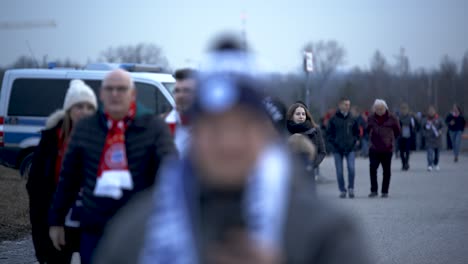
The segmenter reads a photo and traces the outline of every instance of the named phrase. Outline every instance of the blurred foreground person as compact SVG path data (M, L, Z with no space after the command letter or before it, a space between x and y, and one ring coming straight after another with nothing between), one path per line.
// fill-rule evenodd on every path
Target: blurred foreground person
M61 169L63 156L64 156L70 139L70 135L77 122L84 117L91 115L97 110L97 99L92 89L80 80L72 80L65 96L63 109L57 111L48 118L38 146L35 151L31 169L26 186L29 195L30 213L33 241L38 262L50 264L54 263L63 264L70 263L73 252L79 251L79 242L80 238L79 225L79 215L81 200L75 197L76 202L75 206L72 205L65 221L65 242L61 250L55 249L49 236L48 214L59 179L59 174Z
M175 104L175 108L171 111L163 115L164 120L168 125L173 136L176 147L180 154L184 154L190 142L190 128L187 113L189 108L192 104L195 87L196 72L191 69L180 69L175 72L174 77L176 81L173 93Z
M349 219L318 202L302 184L303 177L295 172L298 167L291 164L291 158L270 132L265 133L265 124L271 120L262 104L262 97L257 91L260 87L253 79L230 75L216 75L200 81L192 112L193 123L191 147L186 158L168 162L160 171L160 181L155 192L142 195L121 212L107 231L94 263L219 263L365 263L369 262L362 253L366 248Z
M451 112L447 116L445 120L446 124L448 127L448 133L450 137L452 143L452 147L454 155L454 162L458 162L459 155L461 144L461 140L463 132L465 128L466 122L460 107L458 105L454 104Z
M146 111L136 103L136 89L129 73L122 70L114 70L107 75L103 81L100 93L100 98L103 104L103 110L90 117L84 119L77 124L71 137L63 162L57 189L49 215L50 237L55 247L59 250L65 245L64 230L64 224L66 215L81 188L83 196L83 209L81 213L81 238L80 247L81 263L88 264L101 237L107 223L119 209L135 194L147 188L153 184L160 163L168 155L176 152L169 130L163 120L155 117L150 111Z
M400 135L400 131L401 131L398 119L393 114L389 113L388 106L384 100L376 99L373 107L374 113L368 118L368 130L370 137L370 148L369 152L370 170L371 192L368 197L373 198L378 196L378 182L377 178L378 167L382 164L383 173L383 177L381 193L382 198L387 198L388 196L391 174L391 163L395 142Z
M423 121L422 125L423 135L426 143L427 157L428 166L426 170L431 171L434 169L438 172L440 169L439 164L439 160L440 150L442 143L442 131L443 125L442 121L436 111L435 107L431 106L428 108L427 117Z

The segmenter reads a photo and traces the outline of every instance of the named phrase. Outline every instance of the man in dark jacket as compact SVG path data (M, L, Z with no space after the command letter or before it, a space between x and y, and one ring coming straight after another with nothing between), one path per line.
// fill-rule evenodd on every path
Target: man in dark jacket
M378 168L382 163L383 173L383 178L381 194L383 198L387 198L389 189L391 174L391 163L395 140L400 135L401 131L398 119L394 115L389 113L387 103L383 100L377 99L374 104L374 113L368 118L368 130L370 137L370 153L369 151L370 169L371 192L369 195L370 198L376 197L378 193L377 172Z
M399 138L398 143L402 165L402 170L405 171L409 170L410 166L409 163L410 153L412 141L415 137L416 132L419 126L417 121L415 117L409 112L409 105L405 103L400 106L400 116L399 120L401 129L401 135Z
M109 73L104 80L100 92L100 98L103 104L103 110L89 118L83 120L76 125L63 162L57 189L49 216L50 236L55 248L60 249L66 242L64 237L63 226L66 215L81 187L83 196L83 210L81 216L81 228L82 232L80 249L81 263L86 264L90 263L93 252L101 236L106 224L121 207L135 194L147 188L153 184L160 162L168 155L176 151L167 125L160 119L136 105L136 89L129 73L122 70L116 70Z
M266 263L368 263L361 238L348 218L315 200L303 182L305 178L295 173L301 166L293 167L289 156L277 139L272 139L271 132L265 131L265 123L271 122L261 102L262 97L256 89L262 88L259 83L245 77L218 74L200 82L193 109L192 145L187 157L169 162L162 167L156 192L142 196L123 211L107 231L94 263L173 263Z
M340 198L346 198L346 194L348 193L350 198L354 198L355 159L355 154L354 149L359 136L359 127L357 121L350 113L350 100L346 98L342 98L339 103L339 111L330 119L327 130L327 137L331 147L334 157L339 190L340 192ZM346 189L343 174L343 158L346 158L348 171L348 189Z

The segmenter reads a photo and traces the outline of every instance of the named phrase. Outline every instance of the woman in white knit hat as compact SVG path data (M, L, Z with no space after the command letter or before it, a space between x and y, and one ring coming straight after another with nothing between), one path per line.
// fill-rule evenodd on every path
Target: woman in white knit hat
M68 216L66 226L68 227L62 242L64 247L59 251L55 249L49 237L48 215L48 211L58 182L61 165L73 127L79 120L94 113L97 109L97 99L95 94L92 89L81 80L72 80L66 94L64 102L63 109L58 110L48 118L45 129L42 133L40 143L36 149L27 184L27 188L30 200L30 219L32 227L32 236L37 259L41 263L71 263L72 253L79 250L79 229L78 212L81 201L78 197L75 207L71 208Z

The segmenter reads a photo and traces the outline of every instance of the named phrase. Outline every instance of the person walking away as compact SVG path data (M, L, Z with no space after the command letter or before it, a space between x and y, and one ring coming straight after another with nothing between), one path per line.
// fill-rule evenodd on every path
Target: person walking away
M319 126L314 122L313 118L308 110L301 103L296 103L291 105L287 113L287 129L291 135L297 134L301 134L306 136L313 144L315 146L316 152L315 158L313 159L307 167L307 170L314 180L315 178L315 170L320 164L326 156L325 144ZM295 139L299 139L301 137L295 137ZM305 156L310 157L310 154Z
M378 184L377 177L378 167L382 164L383 172L383 177L381 193L382 198L387 198L388 196L391 177L391 164L393 151L396 138L400 136L401 130L398 120L395 115L389 113L388 107L385 101L380 99L376 99L373 106L374 113L368 118L368 130L370 138L370 148L369 153L371 192L368 197L373 198L378 196Z
M168 128L164 121L136 103L136 89L130 74L124 70L118 69L108 73L104 79L100 91L100 98L103 104L103 108L95 114L80 121L76 126L72 135L63 161L58 184L49 215L49 234L55 248L60 251L64 244L64 232L63 228L67 213L82 188L83 206L80 219L81 238L80 249L81 263L89 264L107 223L114 215L132 196L149 187L155 182L155 175L164 157L177 152Z
M339 110L329 121L327 131L327 138L330 144L334 158L338 184L340 194L339 198L346 198L347 193L351 199L355 197L354 189L355 167L355 153L354 151L356 143L359 138L359 129L357 121L352 116L349 111L350 111L351 104L350 100L346 98L342 98L340 101L338 106ZM346 158L348 173L348 188L345 187L345 182L343 174L343 159Z
M428 109L427 116L423 123L423 133L425 140L426 147L427 153L427 160L428 164L427 171L434 171L432 170L440 171L439 160L440 150L442 143L442 132L443 124L438 115L434 106L430 106Z
M33 243L37 260L40 263L55 264L53 263L62 264L70 263L72 258L72 254L79 251L79 241L80 237L79 226L79 214L81 199L77 199L74 206L70 207L65 223L65 246L60 250L55 249L49 236L48 216L48 212L52 202L53 195L56 189L62 164L62 160L67 148L71 133L77 122L84 117L91 115L97 110L97 99L92 89L81 80L72 80L66 93L63 108L55 112L48 117L45 128L42 133L38 146L35 150L30 172L26 186L29 197L29 209Z
M466 125L466 121L464 117L460 107L456 104L454 104L451 112L446 116L445 122L448 128L448 132L452 143L452 147L454 156L454 162L458 162L461 144L461 139Z
M400 108L400 116L399 120L401 129L401 135L399 138L399 146L400 154L402 165L402 170L405 171L409 170L410 168L409 162L411 149L412 141L417 130L418 125L415 117L409 112L409 107L407 103L403 103Z

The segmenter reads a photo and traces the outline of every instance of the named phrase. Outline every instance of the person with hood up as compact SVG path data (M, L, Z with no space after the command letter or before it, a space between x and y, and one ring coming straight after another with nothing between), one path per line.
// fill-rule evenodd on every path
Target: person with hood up
M92 89L81 80L72 80L65 96L63 109L57 111L48 118L38 146L35 151L26 187L29 195L30 214L30 218L32 230L32 237L36 255L38 262L50 264L55 263L63 264L70 263L73 252L79 251L79 215L81 200L78 196L74 205L69 211L65 223L65 246L60 250L55 249L49 236L48 214L59 179L59 175L62 165L62 160L66 152L72 131L78 121L85 117L93 114L97 109L97 101L96 96Z

